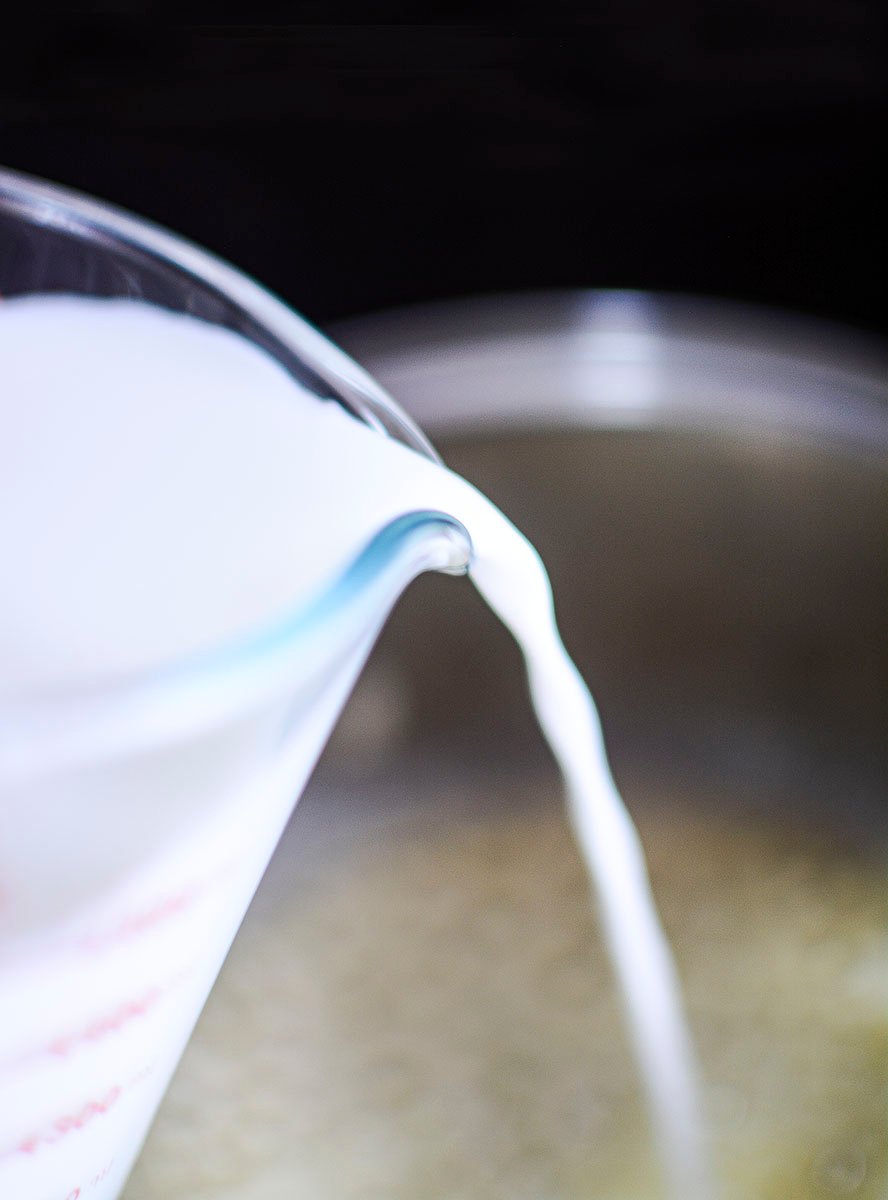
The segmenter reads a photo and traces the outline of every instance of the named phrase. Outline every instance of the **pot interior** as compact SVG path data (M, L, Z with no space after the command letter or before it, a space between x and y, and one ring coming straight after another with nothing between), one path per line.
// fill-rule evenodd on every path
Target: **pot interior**
M437 440L447 462L483 489L535 543L551 571L562 634L599 703L615 773L646 844L655 891L677 957L701 1061L709 1126L725 1198L884 1197L888 1188L888 956L885 937L885 861L888 850L888 475L884 447L731 425L531 430L501 422L465 435L451 429ZM411 587L389 623L255 901L127 1192L127 1200L178 1196L265 1200L284 1194L424 1200L428 1197L656 1197L661 1195L638 1087L584 875L562 813L559 781L532 721L518 652L465 580L428 576Z

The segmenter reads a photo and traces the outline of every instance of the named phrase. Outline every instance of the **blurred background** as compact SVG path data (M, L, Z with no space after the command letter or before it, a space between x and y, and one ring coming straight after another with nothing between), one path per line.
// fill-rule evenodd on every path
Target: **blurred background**
M322 327L395 305L515 290L625 287L715 296L789 308L886 333L884 148L888 95L883 4L816 0L711 5L602 0L568 21L557 1L528 12L504 4L484 27L399 4L370 4L358 18L331 20L328 5L195 6L166 26L146 3L73 4L60 17L30 5L22 32L6 39L0 76L0 162L103 197L183 233L247 270ZM552 570L566 640L600 701L618 780L642 828L656 892L682 971L725 1177L742 1197L885 1197L885 1001L886 513L882 371L866 355L829 362L831 337L798 346L794 329L768 318L751 338L715 313L717 338L689 343L681 303L637 306L640 325L658 311L657 416L674 404L685 424L543 429L441 439L445 460L488 492L532 538ZM410 589L385 634L241 934L126 1196L135 1199L311 1195L408 1197L485 1196L642 1195L653 1166L609 976L590 917L585 879L564 827L559 788L530 719L517 652L466 586L431 576ZM569 334L591 310L554 299L552 321L515 325L501 301L494 310L463 307L458 334L439 329L444 357L410 355L387 319L338 325L339 337L409 406L424 395L428 417L483 409L492 393L470 350L493 337L499 381L541 384L539 413L578 412ZM760 421L762 411L808 399L833 430L874 429L866 454ZM693 417L723 410L731 419L705 426ZM549 340L513 342L537 324Z
M487 25L461 24L425 5L423 24L410 23L414 6L371 3L356 21L330 21L326 5L265 5L235 8L187 6L175 27L157 21L148 3L82 3L57 16L33 8L16 40L8 39L0 80L0 162L109 198L204 243L257 277L318 323L391 305L491 291L571 286L634 287L713 294L785 306L885 331L883 150L886 109L885 20L882 4L789 0L773 6L603 1L568 21L553 4L531 13L509 6Z

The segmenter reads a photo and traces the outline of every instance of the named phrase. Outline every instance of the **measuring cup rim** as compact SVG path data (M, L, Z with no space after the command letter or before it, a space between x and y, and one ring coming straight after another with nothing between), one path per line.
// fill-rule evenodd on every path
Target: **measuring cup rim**
M384 389L352 359L268 289L215 254L152 221L114 205L65 187L0 165L0 213L35 226L53 229L74 239L127 252L158 267L170 268L182 279L190 278L238 309L272 344L265 347L274 355L277 347L284 366L297 362L325 399L334 398L353 415L378 431L398 439L438 463L441 459L423 432Z
M380 532L327 588L279 624L254 631L249 637L166 667L37 695L0 700L0 778L28 763L32 769L86 755L88 746L98 753L146 739L149 730L178 735L199 720L219 719L243 707L246 680L250 678L257 699L287 684L281 666L305 658L312 641L368 601L375 591L390 585L392 602L411 577L426 569L464 571L471 551L468 536L458 523L438 513L409 514ZM384 436L392 436L435 461L441 461L422 432L367 372L276 296L224 260L152 222L80 192L0 166L0 214L27 228L47 229L79 244L109 251L147 272L144 278L172 278L186 296L189 284L221 302L225 311L242 315L244 329L260 331L266 351L280 350L280 361L323 400L333 399ZM207 691L212 685L219 692L213 700ZM177 711L179 723L169 717Z

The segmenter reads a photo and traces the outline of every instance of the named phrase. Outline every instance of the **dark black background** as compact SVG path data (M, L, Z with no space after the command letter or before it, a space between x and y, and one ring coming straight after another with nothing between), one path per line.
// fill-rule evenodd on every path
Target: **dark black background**
M1 161L114 200L197 239L267 283L315 321L421 299L506 289L569 286L625 286L718 294L788 306L885 331L885 193L881 183L886 104L883 4L630 5L609 0L568 19L546 4L515 19L507 9L483 27L439 15L433 24L405 23L419 7L380 6L362 22L331 20L327 7L229 13L216 6L171 26L136 4L82 7L54 17L35 10L20 35L6 38L0 73Z

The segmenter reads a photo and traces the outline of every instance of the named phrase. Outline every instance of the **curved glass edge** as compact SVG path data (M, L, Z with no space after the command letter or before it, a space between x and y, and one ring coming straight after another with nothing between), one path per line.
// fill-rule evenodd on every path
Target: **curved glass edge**
M880 374L888 361L888 348L884 336L833 320L778 307L714 295L633 289L568 288L478 294L462 299L429 300L346 318L332 324L328 332L351 353L358 348L380 359L396 354L411 358L420 354L433 362L441 352L446 356L456 342L466 350L514 339L514 344L559 344L561 339L596 334L605 338L643 334L668 342L692 341L787 355L825 366L839 359L861 363L868 374Z
M397 439L439 464L442 460L426 437L394 400L364 369L286 304L247 275L202 248L152 222L110 204L26 174L0 167L0 209L23 220L108 246L109 240L136 255L144 255L190 276L232 301L245 313L315 377L358 419Z
M580 290L520 293L420 304L338 322L330 333L394 390L423 424L439 436L490 431L601 428L658 428L804 437L858 453L883 455L888 445L888 345L876 335L792 312L721 299L664 293Z
M472 557L471 539L460 522L441 512L421 511L398 517L377 534L333 583L288 617L214 650L147 673L111 680L96 687L35 696L0 706L0 785L145 749L162 743L191 736L241 718L279 699L290 699L344 657L373 641L405 587L424 571L466 574Z

